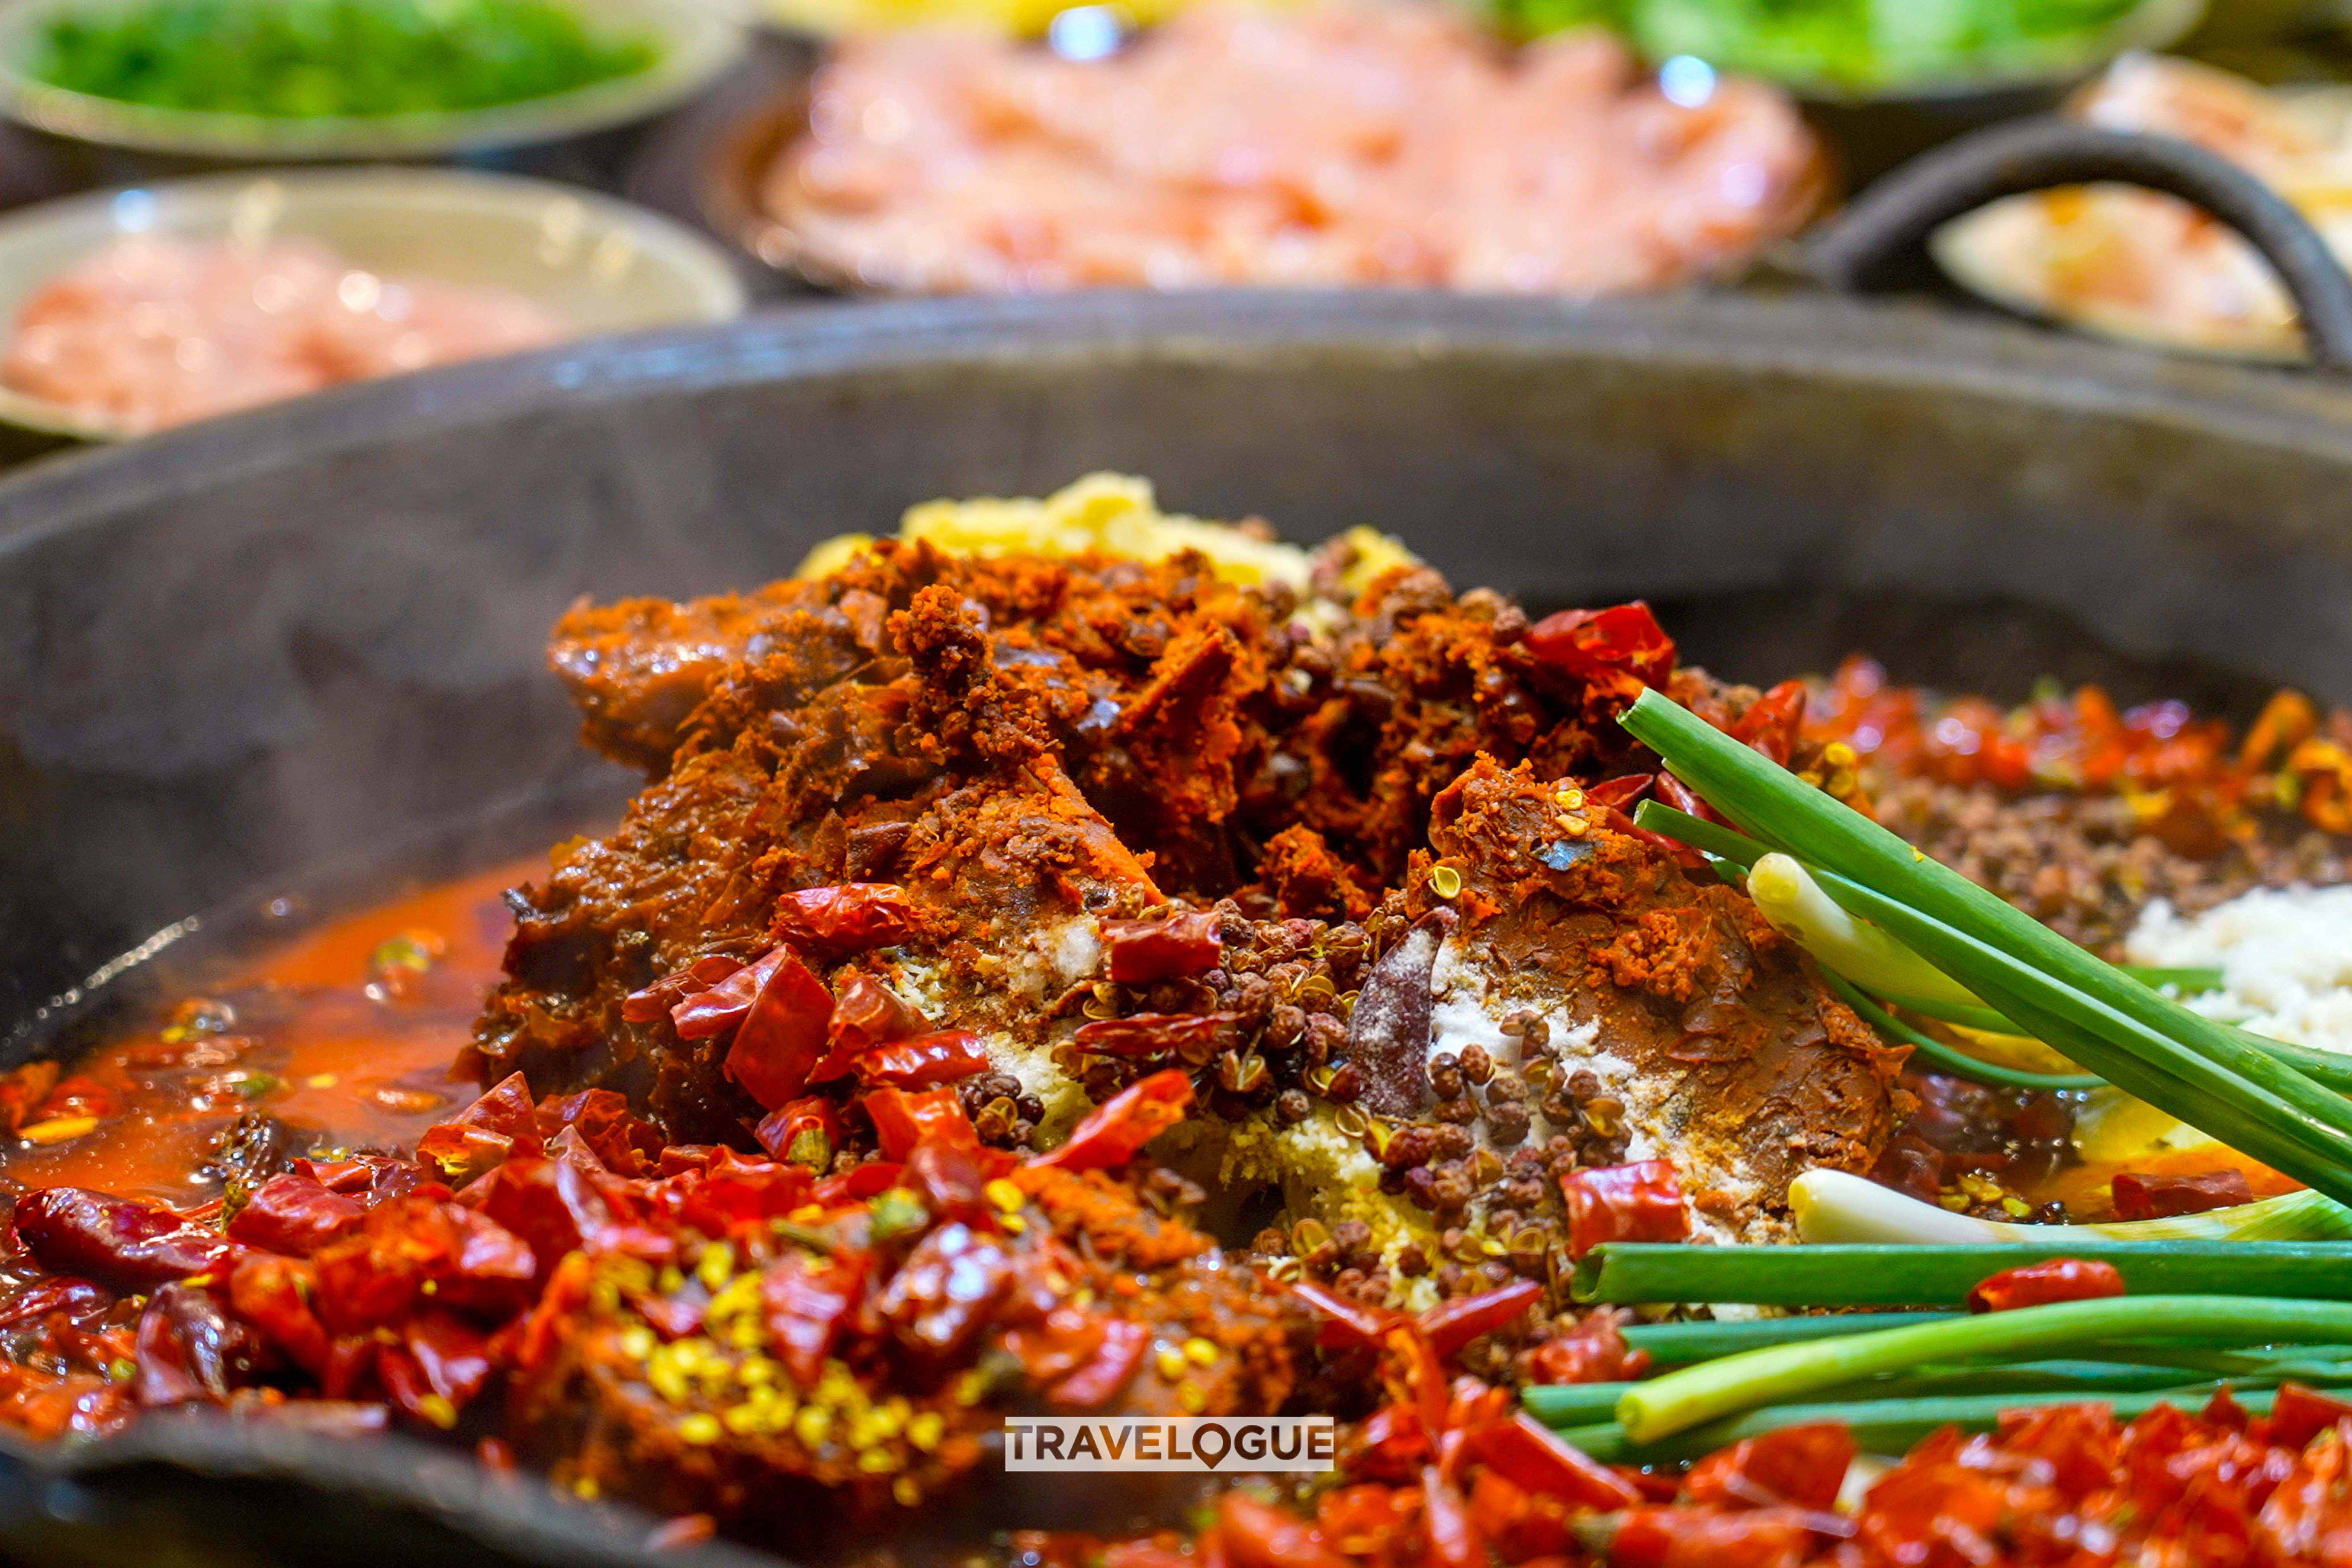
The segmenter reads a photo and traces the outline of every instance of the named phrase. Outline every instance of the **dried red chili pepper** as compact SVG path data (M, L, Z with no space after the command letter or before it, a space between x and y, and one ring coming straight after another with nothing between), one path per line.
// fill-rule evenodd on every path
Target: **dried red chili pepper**
M1685 1478L1684 1494L1690 1502L1707 1507L1735 1509L1784 1506L1824 1512L1833 1507L1857 1447L1850 1430L1839 1422L1819 1422L1790 1426L1742 1441L1701 1459Z
M2112 1184L2113 1202L2118 1218L2129 1221L2172 1216L2248 1204L2253 1201L2250 1182L2244 1171L2233 1167L2189 1175L2145 1174L2126 1172L2115 1176Z
M1182 1121L1193 1095L1191 1081L1182 1071L1168 1069L1149 1076L1114 1096L1086 1117L1063 1144L1031 1162L1033 1165L1076 1171L1122 1167L1159 1133Z
M137 1387L141 1404L152 1407L191 1402L225 1403L232 1389L251 1383L264 1360L265 1349L259 1338L245 1324L229 1317L218 1298L210 1291L181 1281L163 1285L150 1299L139 1322L136 1337Z
M32 1119L34 1109L45 1100L58 1081L62 1068L54 1059L26 1063L0 1078L0 1121L12 1134Z
M520 1237L486 1215L457 1204L417 1194L377 1206L359 1232L321 1248L312 1260L317 1285L313 1304L324 1324L339 1334L362 1333L403 1321L423 1300L496 1318L511 1315L529 1305L541 1270L533 1252Z
M2283 1384L2274 1397L2270 1414L2252 1431L2260 1440L2282 1447L2301 1448L2320 1434L2352 1417L2352 1403L2293 1383Z
M899 1184L906 1167L898 1162L886 1159L866 1161L843 1174L829 1177L816 1184L810 1199L824 1207L865 1201Z
M1670 773L1662 771L1655 775L1655 793L1661 803L1686 815L1712 822L1722 823L1726 820L1701 797Z
M1146 1325L1123 1318L1113 1317L1101 1320L1100 1342L1091 1358L1055 1384L1049 1391L1049 1398L1059 1406L1071 1409L1093 1409L1107 1404L1125 1387L1140 1363L1150 1336Z
M1237 1492L1228 1491L1220 1500L1214 1535L1232 1568L1351 1568L1348 1562L1328 1549L1316 1527L1288 1513Z
M750 965L739 967L720 982L676 1002L668 1010L673 1027L681 1039L689 1040L715 1037L740 1024L768 979L791 953L791 949L780 946L770 951Z
M1186 911L1154 920L1114 920L1102 922L1110 978L1118 984L1142 984L1202 973L1217 967L1222 956L1221 918L1211 912Z
M411 1319L401 1331L401 1345L422 1375L428 1391L446 1401L451 1411L462 1408L481 1391L494 1368L488 1341L480 1331L446 1310L426 1310ZM447 1424L438 1418L443 1413L427 1406L424 1413L437 1425Z
M929 1032L929 1020L887 988L866 974L855 973L840 984L828 1028L827 1051L810 1074L811 1082L824 1082L850 1071L859 1057L875 1047Z
M1507 1421L1490 1424L1475 1431L1469 1439L1473 1456L1519 1487L1579 1507L1603 1510L1633 1507L1643 1500L1632 1481L1572 1446L1521 1411Z
M1728 733L1777 763L1786 764L1794 752L1806 710L1808 692L1803 680L1792 679L1780 682L1763 693L1729 728Z
M841 1135L839 1107L824 1096L808 1096L787 1102L772 1111L758 1123L753 1134L761 1148L775 1159L822 1172L829 1167Z
M1643 1375L1651 1362L1647 1352L1630 1349L1622 1335L1618 1310L1603 1308L1590 1312L1570 1331L1552 1336L1538 1346L1528 1358L1527 1379L1531 1384L1556 1384L1626 1381Z
M499 1081L457 1115L432 1127L419 1139L415 1151L419 1163L438 1173L454 1186L461 1186L510 1157L538 1155L542 1152L534 1104L525 1077L519 1071Z
M311 1177L289 1172L271 1177L254 1191L227 1226L227 1234L232 1240L288 1256L307 1258L326 1244L356 1229L363 1221L368 1209L355 1198L334 1192Z
M1658 776L1652 772L1618 776L1586 787L1583 792L1587 804L1629 812L1637 802L1652 793Z
M1423 1471L1423 1523L1427 1540L1427 1568L1487 1568L1487 1551L1461 1493L1441 1466L1430 1466Z
M900 944L920 929L920 910L897 884L853 883L792 892L778 901L772 929L779 939L838 954Z
M1091 1022L1075 1031L1072 1041L1081 1051L1131 1059L1172 1056L1195 1063L1208 1061L1234 1034L1239 1023L1239 1016L1226 1011L1200 1014L1144 1013Z
M1475 1296L1453 1298L1422 1313L1416 1321L1437 1356L1451 1357L1476 1338L1516 1321L1542 1296L1542 1287L1535 1281L1523 1279Z
M1429 1096L1427 1064L1434 1003L1433 987L1435 963L1443 943L1458 919L1453 909L1430 910L1379 959L1364 981L1349 1017L1346 1061L1364 1077L1359 1104L1374 1114L1397 1120L1413 1116Z
M1638 1507L1582 1523L1578 1531L1589 1548L1598 1551L1611 1568L1793 1568L1811 1554L1815 1517L1790 1510L1757 1510L1735 1514L1674 1507ZM1898 1562L1940 1561L1923 1556L1895 1558Z
M1579 1259L1597 1246L1609 1241L1663 1242L1685 1240L1689 1236L1689 1221L1675 1171L1669 1161L1658 1160L1572 1172L1559 1179L1570 1215L1570 1253Z
M2123 1296L2126 1289L2121 1275L2111 1263L2093 1259L2058 1258L2012 1268L1992 1275L1972 1289L1967 1299L1971 1312L2000 1311L2059 1302Z
M536 1261L535 1274L551 1269L560 1258L607 1230L614 1218L593 1178L572 1163L560 1160L512 1160L467 1190L464 1203L528 1247Z
M168 1282L224 1268L236 1258L240 1247L222 1235L192 1225L168 1210L75 1188L58 1187L34 1192L17 1202L14 1222L19 1238L46 1269L55 1273L80 1276L123 1292L151 1291Z
M743 1013L725 1060L725 1070L764 1108L772 1109L800 1096L808 1085L810 1072L824 1057L834 998L811 970L790 950L781 949L761 963L768 967L755 996Z
M1326 1349L1373 1348L1381 1344L1390 1331L1408 1321L1399 1311L1343 1297L1310 1279L1293 1282L1289 1289L1318 1314L1318 1344Z
M884 1087L868 1091L860 1101L874 1125L885 1156L902 1162L920 1144L934 1140L975 1146L979 1143L978 1134L955 1091L950 1087L917 1091Z
M536 1110L537 1129L543 1141L551 1143L566 1128L576 1133L606 1169L625 1176L642 1176L656 1169L666 1142L656 1129L634 1115L625 1096L614 1090L598 1088L543 1100Z
M68 1278L46 1279L19 1285L0 1304L0 1328L37 1321L60 1312L69 1318L81 1317L110 1306L116 1294L90 1280Z
M964 1224L952 1223L935 1227L921 1237L879 1295L876 1304L878 1315L889 1324L901 1346L936 1363L945 1363L961 1355L1013 1284L1013 1263L1001 1243Z
M989 1070L989 1058L980 1037L966 1031L942 1031L875 1047L857 1058L856 1069L866 1081L911 1089L959 1081Z
M1522 645L1538 661L1598 684L1629 678L1643 685L1660 685L1674 669L1676 649L1644 601L1636 600L1607 608L1563 610L1538 621L1526 632Z
M239 1260L230 1278L229 1300L234 1310L300 1367L317 1376L325 1373L331 1347L330 1337L310 1305L315 1277L306 1263L269 1253L253 1253Z

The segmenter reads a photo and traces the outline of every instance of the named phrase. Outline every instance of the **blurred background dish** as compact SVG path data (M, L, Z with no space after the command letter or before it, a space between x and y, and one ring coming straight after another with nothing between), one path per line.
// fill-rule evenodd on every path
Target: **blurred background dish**
M1944 226L1931 243L1934 258L1948 275L1978 295L2007 308L2105 335L2189 352L2273 359L2299 358L2304 347L2294 310L2271 268L2242 238L2176 197L2128 187L2094 184L2011 197ZM2204 147L2253 174L2299 208L2341 259L2352 260L2352 89L2269 90L2217 68L2175 58L2135 55L2120 60L2069 105L2070 115L2094 126L2171 136Z
M1685 59L1654 76L1607 35L1592 30L1503 54L1473 21L1433 5L1267 10L1217 4L1192 8L1130 41L1105 7L1063 13L1042 43L949 26L860 34L835 42L811 77L787 63L766 98L713 125L685 160L710 226L766 263L824 286L869 293L1034 292L1096 287L1412 287L1586 298L1737 276L1812 213L1827 184L1819 144L1784 93Z
M2121 52L2168 46L2198 26L2206 0L1493 0L1498 17L1515 33L1532 36L1595 24L1613 27L1654 60L1686 56L1776 81L1817 99L1969 94L2080 78Z
M428 156L540 143L646 118L693 96L740 56L743 34L723 5L692 0L22 0L0 12L0 100L18 121L60 137L181 156L228 160L353 159Z
M242 395L220 383L233 367L287 395L321 384L568 339L738 316L745 294L729 259L700 237L614 199L543 182L456 171L381 169L263 173L172 182L50 202L0 219L0 317L9 335L0 356L0 419L52 437L104 439L268 396ZM93 338L90 322L113 315L111 338Z

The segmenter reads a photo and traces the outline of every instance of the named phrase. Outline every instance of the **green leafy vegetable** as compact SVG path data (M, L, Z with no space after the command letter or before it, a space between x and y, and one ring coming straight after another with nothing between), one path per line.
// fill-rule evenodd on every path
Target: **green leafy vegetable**
M111 100L177 110L246 113L282 118L362 117L477 110L548 96L645 70L659 52L650 38L602 37L555 0L142 0L117 9L65 10L47 21L33 75L55 86Z

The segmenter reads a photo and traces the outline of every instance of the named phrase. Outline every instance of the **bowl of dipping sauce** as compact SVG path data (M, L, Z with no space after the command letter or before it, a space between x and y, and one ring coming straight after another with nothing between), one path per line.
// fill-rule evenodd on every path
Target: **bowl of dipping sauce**
M360 380L598 335L736 317L746 300L732 261L711 242L624 202L535 180L447 170L367 169L215 175L67 198L0 217L0 420L53 437L118 439Z
M22 0L0 11L0 106L24 124L66 138L184 157L242 161L418 157L545 142L646 118L688 98L739 58L745 37L723 7L696 0Z

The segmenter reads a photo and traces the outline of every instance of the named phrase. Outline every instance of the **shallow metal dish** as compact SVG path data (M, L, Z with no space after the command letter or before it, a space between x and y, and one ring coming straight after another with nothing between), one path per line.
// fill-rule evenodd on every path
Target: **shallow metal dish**
M1990 323L1833 300L1685 299L1591 307L1425 296L1253 294L817 306L732 325L593 343L366 385L56 461L0 484L0 1007L16 1060L73 1027L93 1028L152 964L109 965L122 953L204 910L247 911L331 862L505 852L553 802L610 802L628 780L577 749L573 717L541 664L545 627L573 595L710 592L788 572L811 542L933 496L1035 492L1106 466L1155 476L1169 504L1216 516L1257 512L1302 540L1366 521L1400 532L1460 584L1492 583L1544 605L1648 595L1695 657L1735 677L1778 677L1872 646L1903 676L2019 695L2042 672L2242 712L2281 679L2352 701L2352 395L2334 379L2163 358ZM534 1489L491 1485L458 1454L174 1422L63 1455L0 1441L0 1558L22 1563L669 1563Z
M284 170L173 181L60 199L0 216L0 323L13 321L26 300L52 278L119 238L143 234L208 242L257 243L284 236L316 240L369 271L497 288L527 297L580 337L733 319L745 310L746 295L731 261L702 237L622 201L546 182L449 169ZM82 413L0 385L0 421L47 436L95 441L121 439L127 432Z

